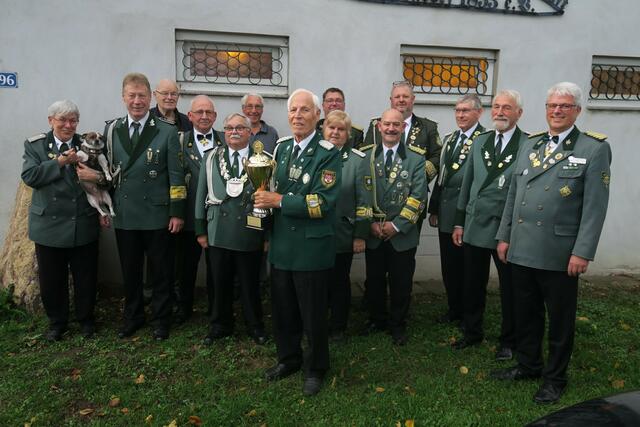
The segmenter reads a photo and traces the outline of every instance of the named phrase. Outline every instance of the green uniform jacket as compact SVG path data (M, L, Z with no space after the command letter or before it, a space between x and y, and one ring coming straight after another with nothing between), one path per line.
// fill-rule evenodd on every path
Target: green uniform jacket
M29 208L28 231L29 238L36 243L51 247L66 248L80 246L96 241L99 234L98 211L90 206L78 180L74 166L60 167L56 159L59 153L52 131L28 139L24 144L23 166L21 177L25 184L33 189L31 204ZM70 146L79 149L81 143L78 135L74 135Z
M497 243L495 237L501 219L519 148L527 141L527 134L516 127L510 140L498 158L494 158L496 132L492 130L484 133L476 138L469 153L470 157L464 176L457 204L457 212L454 225L464 227L463 241L471 245L495 250Z
M180 159L180 146L176 128L150 114L142 131L137 145L133 149L129 136L127 117L117 119L113 133L112 154L107 154L107 158L112 158L113 166L122 168L120 174L114 181L114 210L116 214L113 220L115 228L131 230L150 230L167 228L170 217L184 217L186 190L184 182L184 173ZM109 121L105 129L105 135L108 135Z
M306 148L290 166L289 162L293 148L294 141L292 137L287 139L281 138L274 155L276 165L273 190L283 195L280 209L273 209L273 225L270 238L269 261L278 269L290 271L313 271L329 269L334 265L336 249L335 234L336 212L336 204L340 190L342 169L340 152L330 143L321 139L320 133L316 132Z
M359 127L352 124L350 134L347 142L345 145L346 148L355 147L359 147L363 145L364 135L363 129ZM323 125L325 118L319 120L317 124L316 129L322 136L323 133Z
M264 232L246 227L247 222L246 217L254 209L250 198L255 191L249 179L247 179L244 184L242 193L236 197L230 197L227 193L225 176L229 177L231 166L229 158L229 151L227 146L218 146L207 153L197 179L197 189L195 207L195 235L207 235L209 246L213 246L238 251L253 251L262 250L263 244ZM211 171L211 189L209 187L207 173L209 167ZM213 199L208 198L210 189L213 193ZM246 179L246 173L243 168L242 178ZM253 153L250 147L249 156Z
M419 117L414 114L412 116L411 127L409 131L408 144L420 149L426 161L425 167L429 183L437 175L440 162L440 156L442 145L438 132L437 126L437 122L425 118ZM365 146L381 143L381 136L376 123L381 119L378 117L372 119L366 134L364 141ZM402 139L404 142L404 133ZM359 146L354 147L359 149Z
M475 138L486 129L479 123L471 136L460 147L454 148L460 134L460 129L454 132L445 136L443 147L441 152L440 163L441 167L439 173L438 179L434 186L429 203L428 213L438 215L438 228L440 232L447 233L452 233L454 225L457 203L464 174L467 164L468 155Z
M365 153L355 149L349 149L345 146L341 149L342 161L342 180L336 210L337 214L336 233L336 243L337 253L348 253L353 251L353 240L357 238L366 239L369 234L371 209L370 194L364 190L364 183L363 179L366 171Z
M385 221L391 221L399 231L390 241L395 251L404 251L416 247L419 243L419 234L417 222L425 206L428 190L428 186L425 173L425 161L423 156L412 149L406 149L405 145L400 142L394 161L389 178L385 178L385 172L382 143L374 149L371 147L362 147L366 150L367 174L364 179L365 189L369 191L373 206L374 221L376 220L375 215L381 211L386 215ZM380 245L381 239L370 236L367 242L367 248L374 249Z
M574 255L593 261L607 210L609 193L611 150L603 135L584 133L575 128L547 160L543 161L544 140L541 134L533 135L521 149L515 168L500 226L496 238L509 243L508 260L512 263L533 268L566 272L570 256Z
M196 194L198 183L198 179L202 162L202 157L194 140L193 131L184 132L182 147L182 160L184 169L185 181L187 189L187 196L184 227L184 230L190 231L194 231L194 218L196 198ZM218 132L212 129L214 142L210 148L224 144L219 136Z

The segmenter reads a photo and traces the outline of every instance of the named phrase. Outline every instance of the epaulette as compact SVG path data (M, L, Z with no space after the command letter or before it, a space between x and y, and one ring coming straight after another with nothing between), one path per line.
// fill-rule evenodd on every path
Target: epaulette
M378 122L381 118L382 117L374 117L370 119L370 122L374 123L374 124Z
M376 144L372 144L368 145L359 147L359 150L362 152L366 151L376 146L374 145Z
M46 138L47 135L43 133L40 134L36 135L35 135L27 139L28 142L32 143L40 140Z
M494 129L484 129L486 130L482 132L478 135L482 135L487 134L494 131Z
M596 132L591 131L587 131L583 133L587 134L586 135L591 137L601 142L606 140L607 138L607 136L603 134Z
M413 151L421 155L422 156L424 156L426 152L426 150L411 144L408 144L408 148Z
M541 132L537 132L530 134L529 134L528 138L530 139L536 137L541 136L547 133L547 131L539 131Z
M276 142L276 144L278 144L287 140L291 139L293 137L291 136L286 136L279 138Z
M357 155L360 157L364 158L366 155L366 154L359 150L354 148L351 148L352 153L356 154Z
M439 123L435 121L424 117L414 116L420 121L429 122L434 124L436 125Z
M356 125L351 124L353 125L351 126L352 128L357 130L361 132L365 131L364 130L363 128Z
M323 140L321 139L318 144L327 150L332 150L334 147L335 146L331 143L325 140Z
M447 134L445 134L444 138L445 140L451 137L455 132L451 132Z

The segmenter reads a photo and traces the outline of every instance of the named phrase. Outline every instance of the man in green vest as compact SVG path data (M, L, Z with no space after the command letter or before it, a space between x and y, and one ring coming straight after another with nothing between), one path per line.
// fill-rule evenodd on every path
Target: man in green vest
M336 215L335 211L341 180L342 169L340 151L322 138L315 128L320 116L320 101L316 95L306 89L297 89L288 100L288 118L293 137L281 138L274 154L275 164L273 191L257 191L255 197L255 207L273 209L273 224L270 236L269 259L272 265L272 308L278 363L266 371L266 379L272 381L281 379L298 371L303 361L301 342L303 330L309 344L303 389L304 395L315 395L320 391L325 374L329 367L327 311L327 286L334 263L336 250L335 233Z
M105 130L107 155L114 173L114 191L113 198L116 215L113 220L124 282L125 301L122 326L118 334L120 338L132 336L145 322L142 286L144 258L146 254L151 276L149 280L153 289L152 306L153 337L157 340L168 339L173 305L172 293L174 260L173 255L174 235L182 229L186 194L184 175L179 155L180 149L176 128L153 115L149 111L151 92L148 79L141 73L130 73L124 77L122 87L123 101L127 109L127 116L107 122Z
M336 87L330 87L324 91L322 99L322 106L324 117L318 121L316 128L321 135L323 132L323 126L327 116L332 111L345 111L345 99L344 92L340 89ZM363 145L363 129L352 124L347 143L347 148L356 148Z

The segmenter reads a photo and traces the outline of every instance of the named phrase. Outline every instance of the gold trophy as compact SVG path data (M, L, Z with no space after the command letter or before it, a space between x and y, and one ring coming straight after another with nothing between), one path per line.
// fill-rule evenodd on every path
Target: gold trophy
M263 153L264 147L262 141L256 141L253 145L254 154L248 158L243 159L243 166L251 183L256 190L263 190L268 191L270 179L276 164L270 157ZM267 219L270 213L269 209L258 208L254 207L253 212L247 216L247 222L246 227L258 230L264 230L266 225Z

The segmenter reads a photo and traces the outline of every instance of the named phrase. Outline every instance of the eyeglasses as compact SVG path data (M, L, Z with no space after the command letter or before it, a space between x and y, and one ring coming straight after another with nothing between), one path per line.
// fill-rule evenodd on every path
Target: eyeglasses
M546 104L545 105L547 110L551 110L552 111L558 108L562 111L566 112L578 106L575 104L562 104L548 103Z
M73 119L57 118L54 117L54 120L60 123L64 124L68 124L74 126L76 126L79 122L79 120L74 118Z
M239 133L245 131L243 130L249 129L245 126L236 126L234 127L230 126L226 126L223 128L225 132L229 132L230 133L234 132L234 131Z
M158 95L160 95L165 98L172 97L176 98L180 95L179 94L178 92L160 91L157 91L156 89L155 93Z
M245 108L248 110L259 110L257 111L263 110L263 105L246 104L244 107Z
M192 114L200 116L204 116L205 114L209 116L213 116L215 113L215 111L211 110L198 110L196 111L191 111Z

